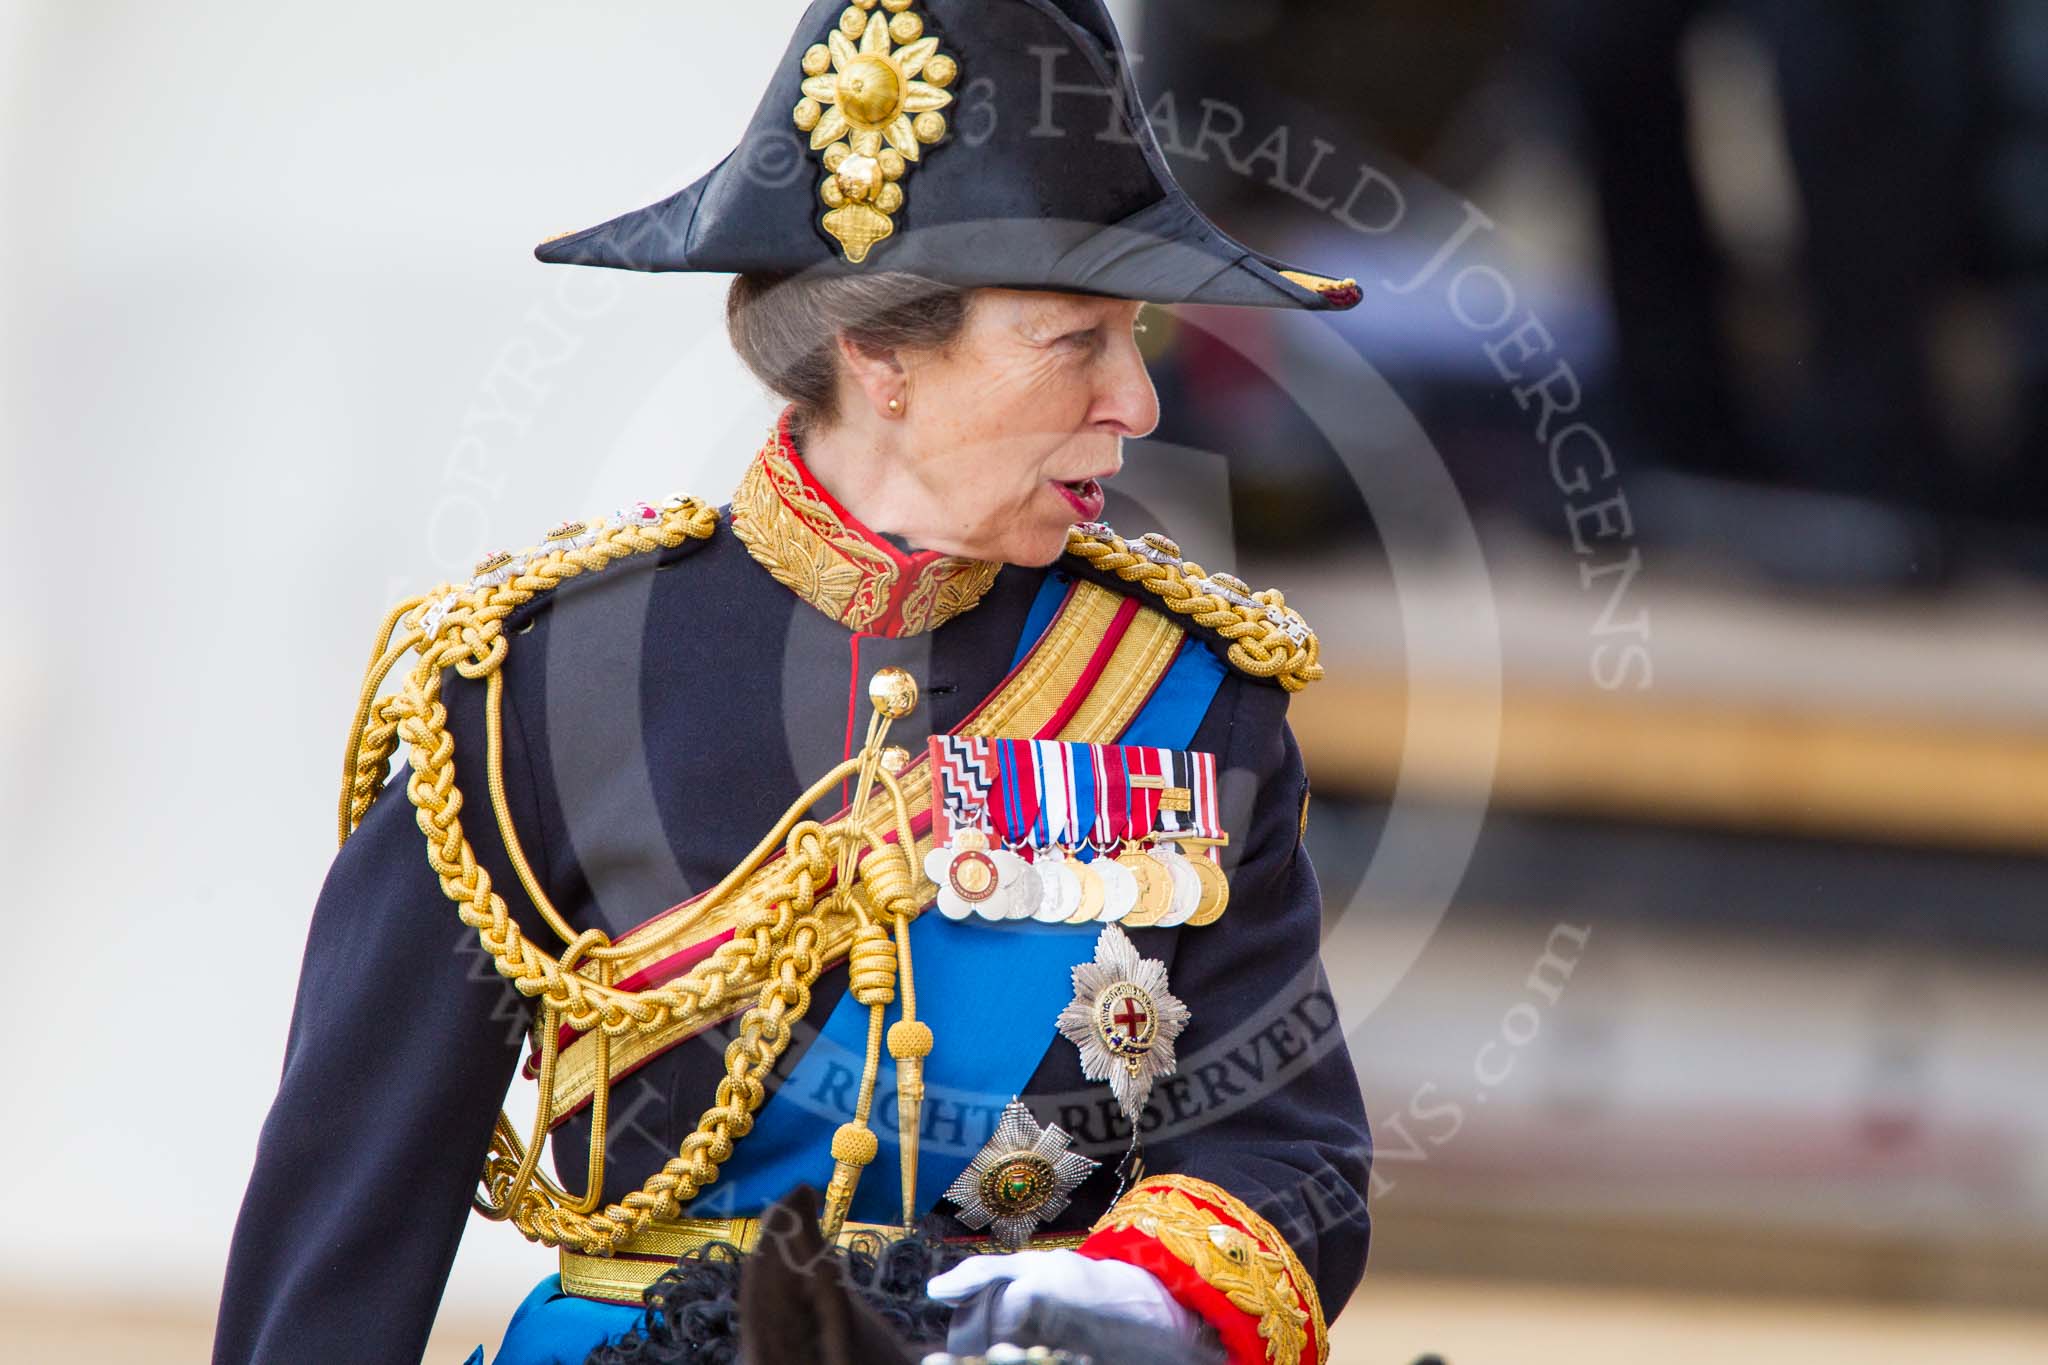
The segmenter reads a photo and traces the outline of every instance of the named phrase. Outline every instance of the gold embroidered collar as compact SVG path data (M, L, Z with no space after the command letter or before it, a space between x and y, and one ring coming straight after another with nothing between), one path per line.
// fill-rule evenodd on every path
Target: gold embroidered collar
M860 523L815 478L799 456L789 429L790 409L786 408L734 494L732 527L752 557L799 597L853 631L886 636L908 636L928 631L978 604L994 581L1000 565L931 551L902 551Z

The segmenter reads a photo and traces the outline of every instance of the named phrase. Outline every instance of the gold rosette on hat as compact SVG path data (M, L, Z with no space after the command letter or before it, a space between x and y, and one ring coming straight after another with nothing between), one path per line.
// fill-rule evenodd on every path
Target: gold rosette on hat
M903 177L920 157L920 146L942 141L948 126L939 111L953 100L947 87L958 76L955 59L938 51L938 38L923 35L923 21L909 9L911 0L853 0L825 41L809 47L802 58L803 96L792 111L796 127L809 135L811 150L822 151L825 174L819 192L827 208L820 225L840 243L847 262L860 264L874 245L894 233L893 215L904 205Z

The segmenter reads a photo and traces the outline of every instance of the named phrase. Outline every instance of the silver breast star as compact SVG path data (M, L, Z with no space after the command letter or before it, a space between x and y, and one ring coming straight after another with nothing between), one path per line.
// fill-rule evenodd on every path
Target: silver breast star
M1078 1047L1083 1073L1090 1080L1108 1080L1126 1118L1136 1123L1155 1080L1173 1073L1177 1065L1173 1043L1189 1021L1189 1009L1168 991L1165 965L1158 959L1142 958L1118 925L1105 925L1096 942L1094 960L1072 967L1075 997L1057 1019L1058 1030Z
M1026 1105L1014 1099L1003 1110L993 1135L949 1188L945 1197L959 1208L960 1221L975 1230L993 1225L992 1237L1007 1251L1021 1248L1039 1224L1058 1215L1067 1205L1073 1192L1100 1163L1068 1150L1071 1138L1055 1124L1041 1128Z

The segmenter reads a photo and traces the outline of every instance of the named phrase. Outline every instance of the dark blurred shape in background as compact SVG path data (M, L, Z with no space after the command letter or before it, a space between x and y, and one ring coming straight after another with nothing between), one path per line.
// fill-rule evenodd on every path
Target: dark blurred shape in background
M1360 887L1385 838L1396 783L1427 810L1486 812L1454 904L1413 969L1353 1039L1383 1142L1376 1263L1381 1269L1861 1298L2048 1306L2048 1093L2048 973L2048 707L2040 642L2048 565L2048 6L2016 0L1179 0L1144 5L1138 82L1175 169L1227 228L1361 279L1365 303L1329 323L1396 393L1424 436L1381 449L1394 485L1441 460L1471 511L1500 623L1499 701L1481 668L1418 673L1403 641L1460 616L1450 532L1396 584L1388 518L1417 516L1425 499L1362 495L1297 390L1356 392L1330 353L1271 318L1189 314L1153 330L1168 444L1230 453L1235 544L1322 626L1332 676L1294 706L1318 792L1310 838L1334 913ZM1488 1086L1487 1033L1562 933L1581 971L1545 1010L1516 1094ZM1586 423L1614 468L1562 477L1551 442L1567 421ZM1640 668L1601 673L1605 637L1634 623ZM1351 912L1393 925L1408 907L1366 901ZM1363 972L1390 929L1332 973ZM1478 734L1498 741L1491 763L1471 761Z
M1139 80L1148 100L1170 100L1169 153L1201 199L1251 236L1286 227L1332 251L1331 214L1275 188L1272 162L1243 166L1270 130L1286 128L1300 169L1312 137L1330 142L1329 167L1359 160L1475 201L1513 238L1546 213L1583 211L1583 232L1559 250L1544 242L1519 278L1554 289L1582 326L1568 348L1592 418L1642 479L1636 526L1646 543L1682 543L1801 584L1931 587L1972 568L2048 571L2038 532L2048 526L2048 301L2048 8L1998 0L1796 0L1256 1L1180 0L1145 7ZM1372 362L1401 377L1421 410L1460 412L1431 431L1475 493L1514 495L1485 469L1490 444L1526 438L1527 422L1496 376L1468 363L1431 364L1429 335L1370 321L1399 303L1372 289L1352 334ZM1352 236L1347 254L1373 271L1422 249L1399 227L1383 236ZM1556 524L1548 503L1521 509L1539 530ZM1523 181L1503 198L1502 168L1520 164ZM1205 107L1204 96L1224 91L1229 107ZM1299 446L1284 429L1269 444ZM1828 553L1801 552L1817 536Z

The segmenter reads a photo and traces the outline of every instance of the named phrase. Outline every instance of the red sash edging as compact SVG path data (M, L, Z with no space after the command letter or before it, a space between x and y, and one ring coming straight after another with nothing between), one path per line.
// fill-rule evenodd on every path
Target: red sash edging
M1121 604L1076 682L1072 691L1034 737L1038 739L1053 739L1068 722L1092 690L1136 615L1141 604L1134 598L1126 598Z

